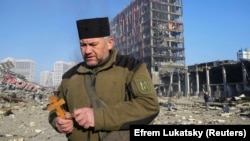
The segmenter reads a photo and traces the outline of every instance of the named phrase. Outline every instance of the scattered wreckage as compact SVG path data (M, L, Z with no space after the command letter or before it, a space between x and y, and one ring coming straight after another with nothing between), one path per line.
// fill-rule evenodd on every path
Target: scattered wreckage
M230 116L235 115L241 116L250 119L250 97L248 97L244 94L241 94L241 95L228 98L222 101L215 99L212 98L209 103L209 110L219 110L220 116L224 116L226 117ZM196 109L201 109L199 110L205 109L205 103L203 97L196 96L192 96L190 97L183 97L179 98L175 97L166 97L160 98L159 103L161 107L167 111L172 112L178 111L182 111L183 109L181 108L186 107L192 107Z
M10 62L5 62L7 63L0 63L0 109L4 108L6 113L3 115L9 115L11 112L11 107L6 107L4 103L12 103L25 102L25 103L31 100L34 101L41 102L43 98L49 96L53 90L55 88L46 88L34 82L31 82L27 80L24 76L11 71L10 70L13 66L14 65Z

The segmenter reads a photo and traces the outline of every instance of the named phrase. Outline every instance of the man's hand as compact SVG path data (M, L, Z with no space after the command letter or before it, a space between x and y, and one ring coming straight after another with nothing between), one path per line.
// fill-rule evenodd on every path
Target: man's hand
M67 134L72 132L74 127L73 126L73 122L71 114L68 112L66 112L65 115L66 118L64 119L60 117L56 117L56 126L57 130L61 133L65 133Z
M86 108L81 108L74 110L74 113L73 113L75 120L78 124L86 129L88 129L90 127L94 127L94 116L93 109L91 108L84 107Z

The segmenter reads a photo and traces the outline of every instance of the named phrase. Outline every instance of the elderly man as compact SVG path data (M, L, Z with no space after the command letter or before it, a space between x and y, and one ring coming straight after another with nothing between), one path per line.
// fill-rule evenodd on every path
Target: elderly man
M107 140L118 141L129 140L129 126L132 124L150 124L158 114L159 110L159 105L156 93L149 73L145 63L130 56L124 55L120 55L114 47L114 39L110 37L110 32L109 21L107 17L102 18L98 18L78 20L77 25L80 42L80 48L84 61L76 65L63 75L62 81L58 89L57 97L65 99L64 108L66 112L65 114L66 118L58 117L55 111L51 111L49 115L49 121L53 128L60 133L65 133L69 141L77 141L81 140L92 141Z

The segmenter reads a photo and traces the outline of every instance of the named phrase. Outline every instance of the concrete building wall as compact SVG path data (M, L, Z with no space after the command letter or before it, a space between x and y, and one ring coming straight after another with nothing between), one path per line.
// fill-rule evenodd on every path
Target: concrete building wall
M115 39L115 46L121 54L130 55L140 59L147 63L148 70L150 72L156 87L162 87L163 91L172 87L172 83L179 83L177 78L175 76L180 74L185 67L184 39L183 35L182 10L182 0L133 0L129 5L118 14L110 21L111 29L111 34ZM168 82L171 78L174 82ZM177 89L181 88L178 85ZM183 91L182 89L177 91Z

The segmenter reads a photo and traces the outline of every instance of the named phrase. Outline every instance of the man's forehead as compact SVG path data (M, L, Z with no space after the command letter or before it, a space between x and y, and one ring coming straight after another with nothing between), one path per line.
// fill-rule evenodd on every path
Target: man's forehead
M103 37L99 37L101 38L93 38L81 39L80 42L83 43L90 43L99 42L103 40Z

